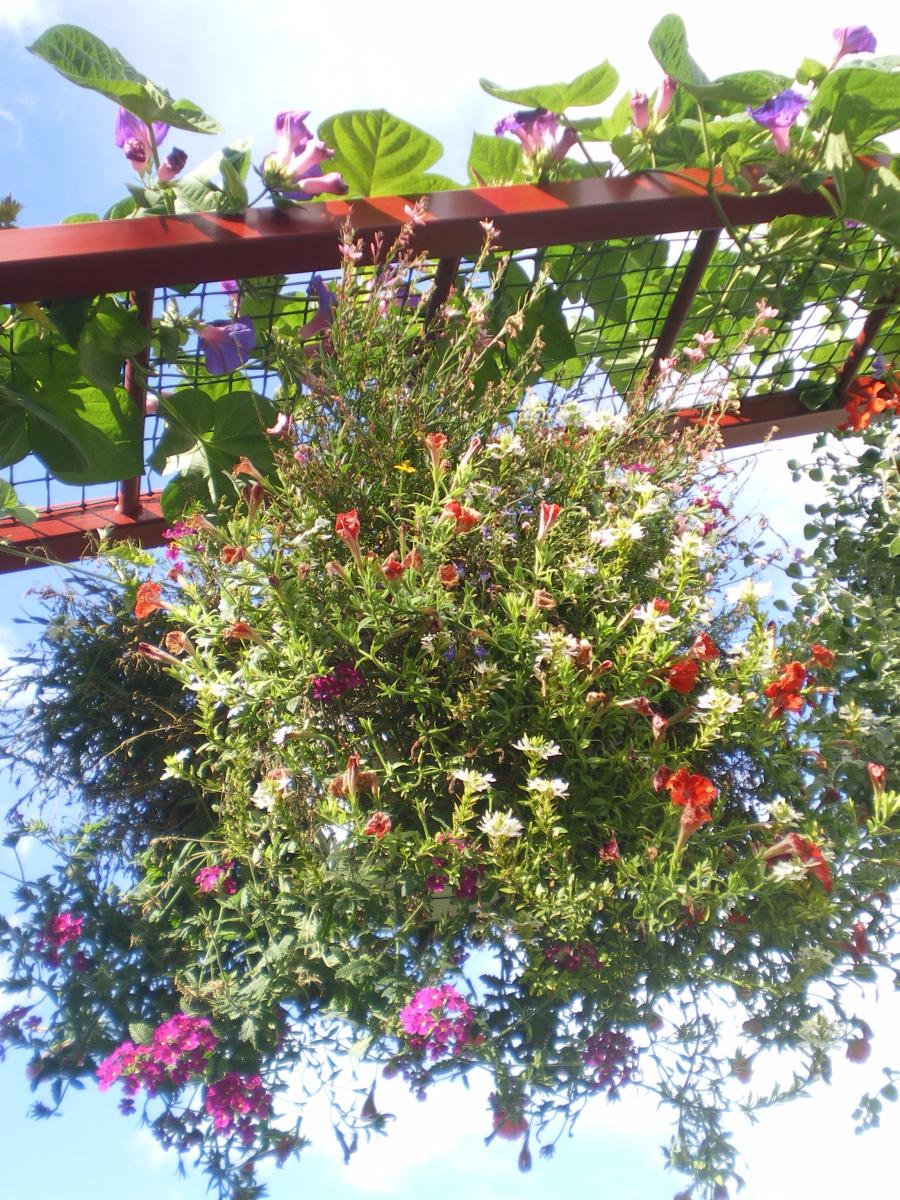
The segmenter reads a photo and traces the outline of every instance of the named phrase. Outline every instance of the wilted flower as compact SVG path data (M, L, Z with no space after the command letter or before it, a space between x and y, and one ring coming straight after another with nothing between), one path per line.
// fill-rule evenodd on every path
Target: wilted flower
M455 563L448 563L440 566L437 572L439 581L445 588L452 588L457 586L463 576Z
M486 813L479 823L479 829L492 841L515 838L521 836L523 829L521 822L513 816L510 809L505 812L496 812Z
M214 375L230 374L246 363L256 344L255 328L252 321L245 318L230 320L217 320L204 325L199 332L199 342L204 355L204 363L208 373Z
M827 892L832 892L832 877L822 851L814 842L792 831L761 855L765 861L794 857L798 858L805 869L819 880Z
M747 110L752 119L769 130L778 153L784 154L788 151L790 143L790 129L808 102L804 97L791 89L786 89L777 96L766 101L756 109L749 106Z
M157 178L160 183L169 183L179 174L186 164L187 156L186 152L176 147L171 150L166 158L161 164L157 173Z
M334 309L335 297L319 274L313 274L310 279L307 291L309 297L315 296L318 303L316 314L307 322L297 330L295 335L298 340L303 341L330 330L334 319Z
M123 107L118 108L115 127L115 141L117 146L121 148L136 171L141 175L147 170L152 160L151 138L147 125ZM163 122L154 122L152 126L153 136L158 147L163 142L170 127Z

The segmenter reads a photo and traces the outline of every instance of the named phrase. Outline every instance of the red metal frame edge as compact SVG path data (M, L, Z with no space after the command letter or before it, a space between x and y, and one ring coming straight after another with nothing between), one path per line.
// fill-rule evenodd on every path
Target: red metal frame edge
M339 230L348 218L366 245L377 230L390 239L407 219L408 197L391 196L313 203L288 211L265 207L232 217L206 213L6 230L0 240L0 303L25 301L140 289L158 286L324 269L339 266ZM424 225L415 229L413 248L443 259L475 253L484 239L483 221L494 221L502 250L616 238L723 228L722 212L735 226L762 223L783 215L827 216L831 211L825 196L793 188L743 195L724 187L717 189L717 204L708 195L705 172L686 171L675 174L651 172L621 177L438 192L430 195Z
M159 493L141 496L141 513L135 517L127 517L117 510L115 496L89 501L85 505L58 506L29 526L6 520L0 521L0 573L6 573L59 562L73 561L90 552L100 529L107 528L112 541L130 539L149 549L162 544L162 534L168 523L161 514Z

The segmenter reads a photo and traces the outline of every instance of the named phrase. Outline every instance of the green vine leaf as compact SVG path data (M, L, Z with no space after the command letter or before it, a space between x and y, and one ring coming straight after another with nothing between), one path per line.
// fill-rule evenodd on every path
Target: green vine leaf
M560 114L573 107L587 107L602 103L613 93L619 81L618 73L607 60L600 64L582 73L569 83L557 83L509 89L483 78L479 81L482 89L495 98L531 108L543 108Z
M689 53L685 26L683 21L678 15L670 14L661 19L652 31L648 42L650 49L663 71L688 90L697 85L709 85L709 79Z
M101 388L114 388L121 380L124 361L146 348L150 339L149 333L134 312L124 309L110 297L104 297L98 303L77 341L81 368L88 380Z
M123 107L145 122L162 121L174 127L194 132L212 134L222 132L220 124L189 100L174 100L166 90L153 83L126 60L122 54L85 29L74 25L55 25L41 35L29 50L45 61L66 78L77 85L97 92Z
M471 182L476 186L485 186L520 182L525 178L520 144L507 139L484 135L474 132L468 163L468 172Z
M830 134L846 134L854 149L859 150L874 140L896 129L900 123L900 71L891 72L859 67L846 67L829 73L817 90L808 111L809 125L816 130L826 125Z
M38 512L31 507L20 504L15 490L7 480L0 478L0 516L11 517L23 524L32 525L38 518Z
M433 174L429 170L443 154L443 146L435 138L384 109L350 111L328 118L319 126L318 136L336 151L330 166L344 176L351 195L360 196L420 193L456 186L445 177Z

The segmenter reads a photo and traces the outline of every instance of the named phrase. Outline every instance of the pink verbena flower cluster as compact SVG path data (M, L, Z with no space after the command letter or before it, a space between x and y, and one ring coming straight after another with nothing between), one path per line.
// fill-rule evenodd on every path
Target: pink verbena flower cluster
M44 953L45 961L54 966L60 963L59 951L69 943L78 939L82 931L84 918L69 912L64 912L51 917L44 927L36 942L36 950Z
M446 869L471 850L467 839L456 837L441 831L437 836L437 841L446 845L448 857L432 856L432 864L436 869L427 877L426 886L429 892L436 895L442 895L449 886L450 878ZM477 898L481 879L485 872L484 863L477 862L473 865L462 865L457 863L459 870L458 881L453 890L454 898L470 900Z
M573 973L585 967L599 970L602 964L593 945L587 941L580 941L573 944L555 941L545 947L544 958L546 963L569 973Z
M203 868L195 874L194 881L201 893L213 893L221 889L224 894L231 895L237 891L237 884L231 873L236 864L232 861Z
M350 663L342 662L337 665L331 673L314 677L312 681L313 700L325 702L340 698L347 692L362 686L365 681L361 672Z
M225 1076L209 1085L206 1093L205 1108L217 1133L229 1133L236 1126L238 1137L245 1146L250 1145L255 1138L255 1128L251 1117L267 1117L271 1106L271 1097L263 1086L259 1075L243 1076L229 1071Z
M622 1085L630 1081L637 1066L637 1052L632 1038L626 1033L607 1030L602 1033L590 1035L581 1059L587 1066L596 1069L597 1073L591 1083L596 1090L605 1090L611 1095L615 1094Z
M149 1045L135 1045L130 1041L125 1041L100 1063L97 1072L100 1091L106 1091L116 1079L122 1078L126 1095L133 1097L143 1086L151 1096L166 1082L179 1087L204 1071L208 1057L216 1048L219 1043L208 1018L176 1014L157 1027Z
M471 1008L459 992L451 984L440 987L428 987L420 989L413 998L400 1012L400 1022L413 1050L420 1052L427 1050L430 1058L437 1058L449 1051L454 1054L459 1053L465 1046L478 1044L479 1038L472 1028L473 1015Z

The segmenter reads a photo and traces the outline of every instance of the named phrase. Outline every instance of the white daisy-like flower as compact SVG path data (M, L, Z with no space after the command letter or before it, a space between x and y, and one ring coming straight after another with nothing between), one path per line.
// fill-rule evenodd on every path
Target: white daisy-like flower
M527 789L544 799L552 799L565 797L569 790L568 782L560 778L549 779L541 777L528 780Z
M672 554L678 558L689 557L700 558L708 548L699 535L693 531L686 531L672 541Z
M560 754L560 747L556 743L543 738L532 738L525 734L517 741L513 743L513 747L522 751L526 756L539 758L545 760Z
M714 710L721 713L734 713L740 710L743 702L741 697L733 694L720 687L713 686L704 692L697 695L694 702L700 710Z
M806 865L794 860L779 860L772 864L769 873L772 878L778 882L787 881L803 881L806 877Z
M535 634L535 640L539 647L539 651L535 658L533 669L537 672L541 671L545 663L564 656L574 659L579 649L579 644L577 639L570 635L557 630L540 631Z
M183 778L183 773L181 768L186 761L190 758L193 752L191 747L186 747L170 755L166 756L164 769L160 776L161 781L174 778Z
M727 589L725 595L728 602L733 604L748 602L753 599L762 599L770 595L772 591L772 584L766 581L755 581L750 577Z
M275 730L272 737L273 744L279 747L283 746L285 742L296 732L295 727L290 725L284 725Z
M806 973L816 973L829 966L834 961L835 955L824 948L813 946L801 947L796 956L797 965Z
M590 542L604 549L608 549L614 546L619 540L621 535L620 531L612 529L590 529L588 536Z
M435 634L425 634L420 639L420 644L426 652L431 653L434 651L434 644Z
M568 570L578 577L583 578L592 577L597 574L597 566L586 556L579 556L581 557L567 559L565 565Z
M802 1040L811 1046L826 1050L841 1039L841 1032L837 1024L828 1020L823 1013L819 1013L814 1017L810 1017L797 1028Z
M624 533L626 537L633 541L641 540L646 535L642 525L640 523L634 522L625 528Z
M452 777L462 782L465 791L470 794L477 794L489 791L495 781L495 776L490 773L482 773L469 769L457 769L452 772Z
M520 456L524 454L525 450L521 437L510 430L502 430L496 440L489 443L486 449L488 454L495 457Z
M636 619L645 623L658 632L669 632L677 626L677 619L666 612L659 612L652 602L648 604L636 607L633 614Z
M621 432L628 422L623 414L606 410L595 410L582 415L582 423L594 432L608 431L613 432Z
M276 790L268 780L263 780L257 786L251 797L251 801L255 807L266 812L271 811L278 798Z
M802 815L790 806L787 801L782 798L767 805L767 810L773 821L780 825L786 825L795 826L800 824L802 820Z
M512 815L511 809L504 812L496 812L486 813L479 823L479 829L492 841L515 838L521 836L523 829L522 823Z

